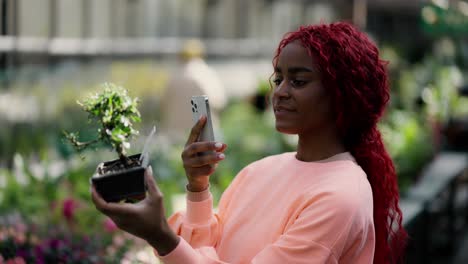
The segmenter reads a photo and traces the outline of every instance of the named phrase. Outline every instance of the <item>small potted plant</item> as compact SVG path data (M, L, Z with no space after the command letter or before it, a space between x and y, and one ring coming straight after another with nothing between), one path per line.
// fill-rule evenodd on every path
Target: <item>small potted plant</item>
M133 127L134 123L141 121L140 114L137 108L138 102L138 98L132 98L128 95L128 91L124 88L111 83L105 83L103 90L86 98L81 102L77 102L89 115L89 121L98 123L97 135L95 139L90 141L84 142L79 141L78 137L78 133L72 133L64 132L66 137L78 151L80 151L96 143L101 142L112 147L118 155L118 159L103 162L98 165L95 174L90 178L97 191L107 202L116 202L124 200L129 201L139 200L145 197L145 187L144 172L149 162L147 153L139 154L128 156L126 150L130 148L130 137L138 135L138 131Z

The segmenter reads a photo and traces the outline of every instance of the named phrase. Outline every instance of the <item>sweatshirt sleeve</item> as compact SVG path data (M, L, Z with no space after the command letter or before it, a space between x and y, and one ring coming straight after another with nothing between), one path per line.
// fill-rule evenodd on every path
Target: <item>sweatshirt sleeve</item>
M209 189L203 192L197 193L187 191L186 208L186 212L177 212L168 219L168 222L174 232L181 237L184 242L194 248L207 247L214 247L221 237L224 219L224 212L229 205L233 194L238 191L240 185L248 171L248 166L238 173L230 185L223 194L219 203L219 213L214 213L213 208L213 198ZM184 246L183 244L175 249Z
M196 248L204 246L214 246L217 242L221 234L222 222L218 215L213 213L213 199L211 193L208 192L205 199L198 201L194 200L190 200L190 195L189 193L186 201L187 207L186 212L177 212L168 219L168 223L176 234L180 236L193 247Z
M295 219L287 226L284 233L275 241L263 249L249 263L261 264L290 263L334 264L339 262L341 255L345 253L345 243L351 240L358 244L357 253L362 252L366 246L373 248L374 241L366 241L366 238L374 236L366 235L374 232L372 223L367 224L360 220L364 219L356 214L358 205L355 199L340 195L326 193L307 200ZM182 235L179 245L169 254L160 258L163 263L170 264L195 263L204 264L229 264L220 260L213 246L204 245L197 248L193 246L193 236L187 241ZM372 263L373 255L373 250L370 250L360 263Z

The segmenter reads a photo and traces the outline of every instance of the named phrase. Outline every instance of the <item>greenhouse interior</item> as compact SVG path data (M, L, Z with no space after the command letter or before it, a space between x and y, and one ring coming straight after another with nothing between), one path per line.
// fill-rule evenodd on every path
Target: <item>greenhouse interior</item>
M0 0L0 263L162 263L154 248L143 239L121 230L113 220L98 210L92 200L90 180L100 162L119 158L110 145L101 143L88 148L75 148L69 138L76 136L85 141L92 141L102 131L83 109L87 96L94 96L106 87L123 87L138 105L131 140L124 145L128 155L146 152L157 184L163 196L166 217L185 209L187 179L181 157L193 124L189 97L201 92L209 96L215 138L228 146L223 160L209 179L215 210L223 193L242 169L254 161L276 154L295 151L298 136L279 133L275 128L275 115L271 107L272 76L275 70L272 64L277 47L284 35L302 25L347 21L369 36L378 48L380 57L385 60L390 89L390 100L378 126L386 149L395 166L398 184L402 224L408 234L403 263L468 263L468 0L462 0L94 0ZM187 58L197 59L192 65L196 83L207 88L193 87L180 80L189 62ZM112 134L114 141L121 136Z

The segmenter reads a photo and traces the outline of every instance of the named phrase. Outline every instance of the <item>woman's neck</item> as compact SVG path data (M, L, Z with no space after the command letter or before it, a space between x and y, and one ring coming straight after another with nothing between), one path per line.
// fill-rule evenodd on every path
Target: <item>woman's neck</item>
M325 159L340 153L346 152L346 149L333 129L329 130L325 129L318 133L307 133L307 135L299 135L296 158L302 161L316 161Z

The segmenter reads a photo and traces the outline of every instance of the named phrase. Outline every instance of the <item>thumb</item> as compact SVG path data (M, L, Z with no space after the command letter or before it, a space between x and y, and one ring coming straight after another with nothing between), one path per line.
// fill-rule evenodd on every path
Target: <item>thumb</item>
M145 174L145 179L149 195L162 195L162 193L156 183L154 179L153 174L152 166L151 165L146 169Z

